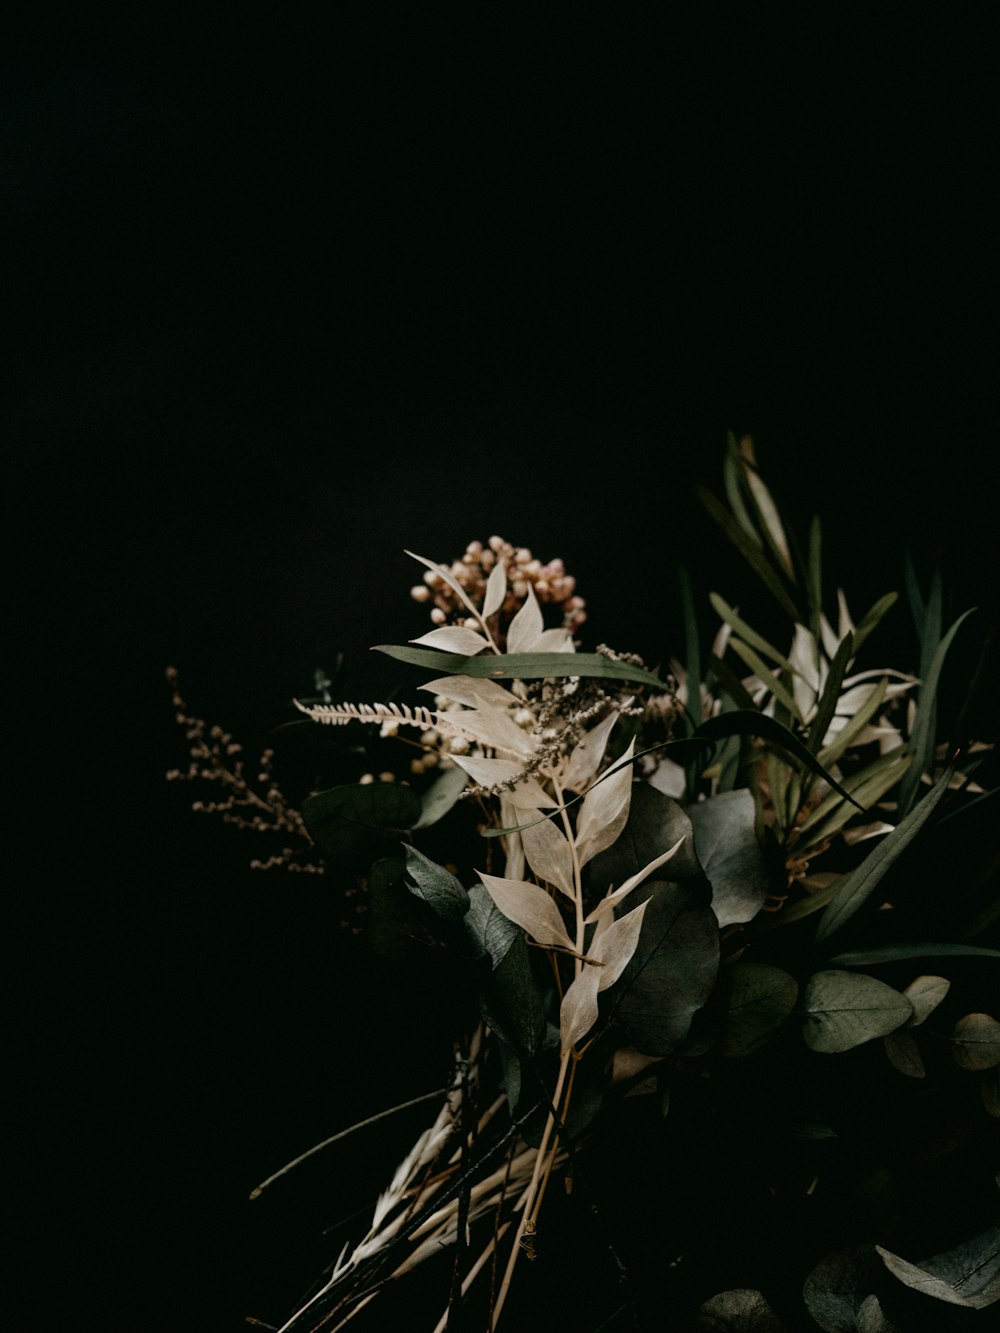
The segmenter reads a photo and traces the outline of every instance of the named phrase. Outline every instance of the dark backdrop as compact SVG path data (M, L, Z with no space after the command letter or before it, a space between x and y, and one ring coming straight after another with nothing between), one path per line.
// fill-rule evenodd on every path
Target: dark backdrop
M162 774L185 757L162 677L175 664L193 708L259 747L288 699L343 654L345 694L367 700L395 679L367 647L420 632L405 547L442 560L494 532L568 562L591 606L586 636L659 659L680 648L676 566L689 568L708 633L707 591L756 595L693 495L698 482L719 489L726 431L753 432L764 473L794 525L822 514L830 564L859 610L899 580L906 546L924 577L940 556L955 612L975 603L995 617L995 161L989 131L995 25L982 7L883 6L845 18L818 11L434 4L198 12L184 17L8 14L3 50L4 398L8 556L8 899L13 906L10 1082L17 1281L0 1322L15 1329L218 1330L282 1317L327 1256L321 1229L366 1200L373 1176L362 1151L251 1210L247 1190L286 1159L353 1119L437 1085L449 1054L427 1017L370 967L340 934L320 880L252 874L245 840L193 815ZM885 643L907 650L906 614L897 608Z

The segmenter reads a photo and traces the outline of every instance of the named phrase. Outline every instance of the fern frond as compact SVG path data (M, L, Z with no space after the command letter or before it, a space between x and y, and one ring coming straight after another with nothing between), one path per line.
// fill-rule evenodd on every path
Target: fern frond
M443 720L439 714L421 705L414 707L406 705L377 703L373 705L346 703L337 705L327 704L306 706L295 700L296 707L315 721L329 725L345 725L350 722L382 723L388 721L418 727L423 730L439 728Z

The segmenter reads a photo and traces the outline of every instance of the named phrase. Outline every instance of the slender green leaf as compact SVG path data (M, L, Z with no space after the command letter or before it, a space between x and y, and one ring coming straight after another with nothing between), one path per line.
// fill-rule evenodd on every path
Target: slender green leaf
M642 684L662 692L666 689L665 683L651 672L625 661L614 660L601 654L572 653L568 652L465 656L407 645L377 645L372 649L409 664L429 668L438 674L463 675L477 678L500 679L536 679L578 677L599 678Z
M812 772L823 778L831 787L862 810L852 796L839 784L819 761L789 729L775 719L755 710L742 710L738 709L706 720L699 727L697 736L714 742L733 735L754 736L786 751Z
M830 962L845 966L868 966L902 959L956 956L974 956L1000 958L1000 950L958 943L929 942L900 944L843 953L831 958Z
M810 627L815 638L819 641L822 612L822 583L821 568L822 532L819 517L814 517L811 522L805 580L810 609Z
M914 757L913 766L902 784L899 799L899 811L902 816L910 810L916 797L921 777L932 766L935 741L934 728L936 693L944 660L958 630L975 608L970 608L955 621L937 647L926 673L923 677L918 699L916 720L907 748Z
M730 432L727 442L727 448L723 463L723 480L727 498L737 522L756 546L762 547L763 543L744 502L743 493L745 486L745 477L737 443Z
M925 614L923 597L921 592L910 552L907 549L904 553L904 583L912 619L918 638L922 635Z
M751 696L730 666L713 653L708 655L708 664L711 671L738 708L750 711L754 710L754 704Z
M888 688L888 678L883 678L878 683L865 703L838 733L834 740L819 752L818 758L822 764L830 766L840 759L856 738L868 724L883 702Z
M792 598L786 590L781 578L762 552L753 542L712 493L705 488L698 486L696 492L710 515L715 520L732 543L751 566L768 589L786 612L796 621L800 621L800 614Z
M931 815L947 789L953 769L949 766L933 788L920 802L841 883L837 895L827 908L817 930L817 940L822 940L841 927L856 913L877 887L886 873L919 832Z
M854 801L866 810L870 809L898 783L909 767L910 760L893 752L875 761L860 772L845 780L845 786ZM797 850L804 851L834 836L856 812L846 806L837 794L831 792L802 824L797 842Z
M746 623L724 599L716 593L712 592L709 597L710 603L722 620L729 624L742 640L780 666L788 670L794 669L788 659Z
M849 631L839 645L829 670L828 676L806 739L806 745L815 755L820 749L834 714L848 664L854 652L855 638Z
M701 668L699 634L689 576L684 568L680 568L679 575L685 632L687 691L687 713L692 726L696 728L701 719Z
M760 656L738 638L733 635L729 645L744 661L751 669L761 682L788 711L793 718L802 723L803 719L792 694L781 681L765 664Z
M854 629L854 653L859 652L862 645L878 625L898 599L898 592L889 592L881 597L864 615Z

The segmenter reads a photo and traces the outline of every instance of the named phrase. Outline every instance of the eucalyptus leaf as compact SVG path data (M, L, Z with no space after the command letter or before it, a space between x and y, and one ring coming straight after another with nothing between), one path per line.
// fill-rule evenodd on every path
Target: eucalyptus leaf
M815 973L806 984L802 1008L804 1016L803 1034L807 1044L816 1052L831 1053L845 1051L873 1038L886 1035L905 1025L912 1017L914 1009L906 997L886 984L866 975L831 969Z
M427 828L438 822L457 802L467 783L467 774L459 766L453 766L443 770L421 797L421 814L412 827L415 830Z
M884 1047L888 1059L897 1071L911 1078L924 1078L927 1072L916 1041L909 1032L897 1031L884 1037Z
M953 1058L961 1068L976 1071L989 1070L1000 1063L1000 1022L987 1013L972 1013L966 1015L957 1022L951 1038Z
M803 1288L803 1298L811 1316L826 1333L856 1333L858 1311L877 1283L884 1282L884 1270L872 1245L846 1247L832 1252L819 1261L807 1276Z
M728 1005L722 1055L729 1057L743 1057L751 1054L763 1046L795 1008L799 990L797 981L782 969L766 964L739 962L724 970L728 975L729 986Z
M546 1027L545 1012L541 995L531 967L531 959L523 935L519 932L499 961L481 983L480 1004L484 1019L500 1038L519 1054L532 1057L543 1049Z
M766 865L755 831L756 808L752 794L744 788L690 804L685 811L693 827L695 853L712 887L712 906L721 927L749 921L758 913L767 896L769 885Z
M759 1291L748 1289L736 1289L718 1294L704 1303L698 1311L696 1327L700 1333L782 1333L782 1328L770 1306Z
M402 962L437 957L443 942L436 933L438 922L429 907L409 891L405 882L406 865L402 857L387 857L376 861L368 873L368 891L367 936L373 952L386 958Z
M858 1333L900 1333L899 1327L888 1319L877 1296L873 1294L865 1298L858 1309L856 1327Z
M521 929L500 911L483 885L476 883L468 890L469 909L463 919L464 928L475 953L480 957L488 958L492 969L499 966L516 939L521 937Z
M947 1303L975 1309L985 1308L1000 1298L1000 1227L993 1226L948 1251L916 1263L904 1259L881 1246L875 1246L887 1269L908 1287Z
M914 1011L908 1027L920 1026L945 998L951 986L951 982L946 978L933 975L921 975L914 979L903 992L909 1000Z
M311 795L303 803L301 812L307 829L325 857L336 867L360 873L376 860L398 851L402 835L412 829L420 818L421 800L411 788L402 784L377 782L368 784L346 784Z
M862 862L841 881L836 895L827 908L817 927L817 940L822 940L843 926L860 908L871 895L893 864L920 831L945 793L952 771L949 767L928 794Z
M586 886L602 895L609 887L621 885L682 839L682 843L669 863L671 880L682 880L701 875L702 869L695 850L694 830L689 817L678 802L645 782L633 782L628 818L622 831L614 843L594 857L585 868Z
M404 842L406 873L418 897L422 898L443 920L454 921L459 920L469 908L469 895L458 879L444 867L436 863L410 844Z
M719 934L717 921L708 902L707 886L695 879L683 883L648 881L635 890L630 905L638 897L649 898L638 945L632 958L616 985L604 993L610 1000L610 1018L622 1028L631 1044L646 1054L665 1055L673 1051L689 1032L693 1017L709 998L719 969Z

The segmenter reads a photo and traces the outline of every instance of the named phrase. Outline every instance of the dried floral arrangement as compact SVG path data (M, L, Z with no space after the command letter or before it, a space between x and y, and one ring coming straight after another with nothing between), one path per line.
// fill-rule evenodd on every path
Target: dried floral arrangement
M398 1166L387 1162L380 1197L281 1332L526 1328L888 1331L984 1327L1000 1294L996 1117L1000 1116L999 951L989 946L1000 912L991 743L967 733L966 709L942 726L938 692L949 649L973 610L944 625L940 577L926 587L905 567L915 658L901 667L870 665L869 643L899 596L890 591L855 621L844 593L824 579L818 518L799 545L761 477L750 440L730 439L723 462L724 500L702 491L703 505L789 622L784 639L774 643L716 591L709 598L719 626L710 645L699 640L693 589L682 579L685 621L679 658L656 670L626 651L581 645L587 605L564 566L493 536L447 564L417 555L423 578L410 593L428 607L433 628L410 643L380 648L414 676L412 699L335 702L321 674L316 697L295 702L301 725L368 768L343 781L316 783L296 809L273 778L270 751L249 772L233 737L196 719L171 683L192 760L169 776L215 785L197 807L285 844L254 866L327 875L359 944L447 977L454 996L455 1069L432 1117ZM276 1180L367 1128L344 1128L258 1186L257 1198ZM416 1302L407 1293L418 1272L430 1274Z

